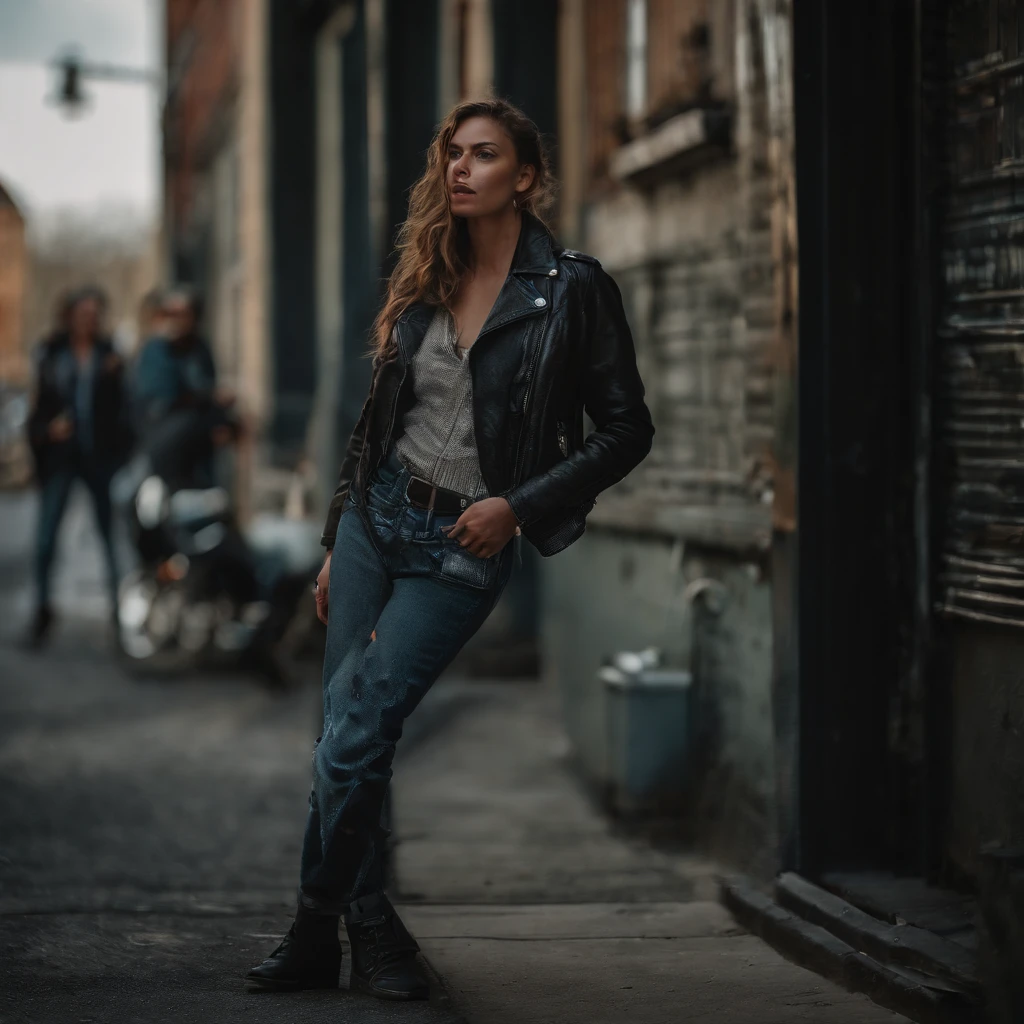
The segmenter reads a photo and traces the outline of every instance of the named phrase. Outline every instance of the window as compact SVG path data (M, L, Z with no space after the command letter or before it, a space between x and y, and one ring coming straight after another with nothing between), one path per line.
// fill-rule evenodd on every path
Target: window
M646 113L647 101L647 72L648 66L647 27L648 7L647 0L628 0L626 32L626 115L631 120L637 120Z

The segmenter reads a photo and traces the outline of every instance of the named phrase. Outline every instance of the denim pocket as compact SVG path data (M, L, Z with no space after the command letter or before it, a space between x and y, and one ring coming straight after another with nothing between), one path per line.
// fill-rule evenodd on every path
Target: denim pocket
M485 558L480 558L458 545L455 540L444 546L440 572L442 577L451 581L476 588L490 590L496 585L501 553Z

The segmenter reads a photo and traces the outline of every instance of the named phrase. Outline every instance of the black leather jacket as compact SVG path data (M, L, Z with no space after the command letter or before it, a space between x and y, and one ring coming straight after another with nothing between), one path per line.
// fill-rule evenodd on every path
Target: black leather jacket
M34 398L27 424L28 441L34 458L37 478L43 481L56 470L74 464L82 455L77 434L64 441L51 441L48 434L51 423L60 416L69 415L74 421L74 361L67 332L60 332L39 343L35 352L36 374ZM111 469L126 459L133 441L126 392L123 363L109 339L99 338L94 345L95 370L92 380L92 449L89 455Z
M654 430L618 288L593 257L558 248L540 221L526 214L510 273L470 353L475 432L482 474L490 495L506 497L525 535L543 555L553 555L579 538L598 494L627 475L649 453ZM370 392L349 443L321 541L332 548L345 498L362 507L371 472L382 463L402 428L404 414L413 401L412 361L435 310L420 302L407 309L396 323L389 352L375 361ZM585 437L583 412L594 422L595 429Z

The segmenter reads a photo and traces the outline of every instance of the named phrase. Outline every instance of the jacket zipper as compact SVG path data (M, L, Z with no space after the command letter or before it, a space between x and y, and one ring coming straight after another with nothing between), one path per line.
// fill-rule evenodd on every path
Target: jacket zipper
M540 314L547 311L546 307L542 309L535 309L524 311L498 324L493 325L479 335L470 350L469 357L472 359L482 337L492 331L506 326L521 319ZM532 378L536 363L544 339L540 339L537 344L526 376L527 386L523 401L524 430L526 426L526 415L532 388ZM521 455L525 450L524 439L522 433L514 461L514 471L512 487L517 486L519 479Z
M560 420L557 424L557 429L558 445L563 457L564 458L568 456L568 443L565 425Z
M513 487L519 485L522 468L521 464L525 456L525 451L531 438L527 435L528 425L527 415L530 397L532 392L533 375L537 358L539 357L539 343L531 361L527 375L527 385L523 401L523 422L524 428L521 434L514 464Z

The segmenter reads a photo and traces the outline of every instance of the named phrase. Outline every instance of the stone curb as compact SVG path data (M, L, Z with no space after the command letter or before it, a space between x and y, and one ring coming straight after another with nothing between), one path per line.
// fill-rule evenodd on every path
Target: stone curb
M849 990L863 993L879 1005L905 1016L921 1024L982 1024L983 1019L977 1007L960 993L949 992L929 987L878 962L818 925L808 922L784 909L743 878L724 878L719 881L720 900L740 924L765 941L789 960L812 970Z

